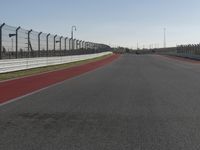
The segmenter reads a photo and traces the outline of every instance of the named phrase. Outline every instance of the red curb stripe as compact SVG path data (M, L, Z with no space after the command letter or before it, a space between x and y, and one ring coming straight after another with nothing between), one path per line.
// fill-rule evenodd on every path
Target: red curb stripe
M82 74L88 72L105 65L111 62L119 57L119 55L113 55L109 57L99 61L93 62L79 66L74 67L66 69L53 72L46 73L38 75L27 77L19 79L12 80L3 82L0 83L0 104L8 101L15 98L20 97L29 93L36 91L54 84L68 79Z

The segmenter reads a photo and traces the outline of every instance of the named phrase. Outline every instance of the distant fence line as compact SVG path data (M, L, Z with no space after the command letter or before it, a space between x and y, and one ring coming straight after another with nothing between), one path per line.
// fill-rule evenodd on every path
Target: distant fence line
M188 45L178 45L177 48L177 53L181 53L195 55L200 55L200 44L192 44Z
M90 42L85 41L56 35L33 31L32 29L30 30L26 30L20 27L16 27L10 26L4 23L0 25L0 59L22 58L37 57L63 56L67 55L84 54L88 54L107 51L111 49L108 45Z

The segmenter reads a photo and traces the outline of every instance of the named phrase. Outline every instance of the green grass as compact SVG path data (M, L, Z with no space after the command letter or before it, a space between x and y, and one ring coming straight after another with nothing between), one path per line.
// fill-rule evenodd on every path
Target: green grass
M113 54L108 54L110 55L101 56L103 57L98 57L93 59L89 59L81 61L69 63L58 65L48 66L44 67L36 68L25 70L12 72L6 73L1 73L0 76L0 81L2 81L12 79L24 77L28 76L35 75L47 72L55 71L57 70L66 69L68 68L77 66L100 60L110 56L111 55Z

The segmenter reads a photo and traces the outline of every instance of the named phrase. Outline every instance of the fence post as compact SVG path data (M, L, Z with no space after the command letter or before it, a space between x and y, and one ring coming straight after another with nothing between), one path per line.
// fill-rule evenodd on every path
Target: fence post
M77 42L79 40L75 39L75 48L73 49L77 50L77 45L78 47Z
M75 43L75 48L77 51L78 45L78 40L76 40Z
M56 49L56 45L55 47L56 41L57 34L56 36L55 34L54 39L54 52Z
M78 43L78 49L82 48L81 47L80 42L81 44L81 40L79 40Z
M83 41L83 49L85 49L85 41Z
M81 41L81 49L83 49L83 41Z
M41 51L40 46L40 37L42 33L41 31L38 35L38 55L40 58L40 49Z
M18 58L18 32L21 27L18 27L16 30L16 58Z
M49 54L48 42L50 34L50 33L46 36L46 40L47 44L46 42L47 46L46 44L47 54L46 54L48 58Z
M69 40L69 50L71 50L71 37Z
M67 45L66 47L67 44L66 43L68 38L66 36L65 41L65 55L67 55Z
M75 43L75 48L77 51L78 47L78 40L76 40Z
M63 36L61 36L60 39L60 55L62 55L62 46L61 43L62 45L62 40Z
M82 50L84 47L84 41L82 41Z
M76 40L76 49L77 51L78 47L79 40Z
M77 45L76 41L78 40L74 39L73 42L73 50L76 50L76 45Z
M71 39L69 37L69 44L68 42L69 50L71 50L71 47L70 49L71 45L70 43Z
M77 40L77 49L79 49L79 40Z
M30 58L30 45L31 47L30 39L30 35L32 31L32 29L28 31L28 54ZM31 56L32 54L32 49L31 51Z
M81 39L78 44L78 49L81 49Z
M0 59L2 59L2 53L3 49L2 40L2 29L5 25L5 23L3 23L0 27Z
M77 48L81 49L81 39L79 42L79 47Z
M72 50L74 50L74 40L76 40L72 38Z
M66 36L65 41L65 49L67 52L66 42L68 38Z
M72 50L75 50L76 48L76 39L71 40L73 41L72 48Z
M87 42L85 42L85 48L87 51Z

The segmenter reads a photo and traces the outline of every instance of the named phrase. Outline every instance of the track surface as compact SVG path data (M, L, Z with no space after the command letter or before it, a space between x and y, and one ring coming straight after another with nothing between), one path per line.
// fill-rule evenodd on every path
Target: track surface
M63 81L68 79L82 74L93 70L103 66L111 62L119 57L119 55L113 55L98 61L88 63L81 65L60 70L46 73L44 73L27 77L16 79L3 82L0 82L0 92L1 90L0 99L0 107L2 102L3 103L4 103L9 101L15 98L22 96L49 86Z
M196 150L200 149L200 65L159 56L149 55L141 56L129 55L125 55L111 64L97 70L63 82L63 83L24 98L16 102L0 107L0 149L3 150Z

